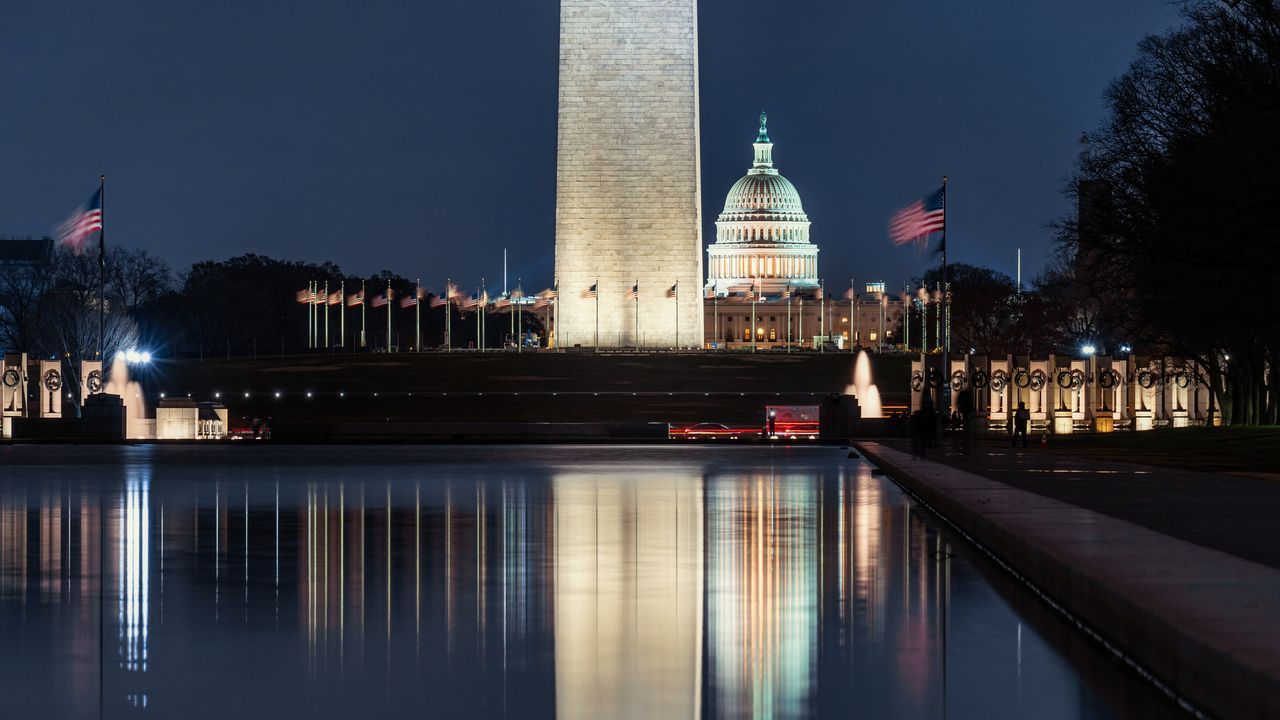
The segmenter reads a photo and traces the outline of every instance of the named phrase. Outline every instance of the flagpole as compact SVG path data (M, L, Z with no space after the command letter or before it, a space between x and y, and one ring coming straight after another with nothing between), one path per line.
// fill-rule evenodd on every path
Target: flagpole
M315 288L316 284L314 280L310 280L308 290L308 316L307 320L308 328L308 351L314 349L315 345L314 335L315 327Z
M521 302L517 307L516 314L517 326L516 341L518 354L522 353L523 338L522 317L523 294L521 281L518 277L518 288L522 297L518 298Z
M851 354L856 353L856 348L860 343L860 325L857 314L857 294L855 288L855 280L851 277L850 284L850 316L852 329L850 348Z
M944 357L949 357L950 345L949 302L949 290L947 244L947 188L948 180L947 176L942 176L943 216L941 245L942 251L942 307L944 319L944 335L942 341Z
M366 306L367 301L366 294L366 284L362 279L360 295L361 315L361 325L360 346L363 350L367 345Z
M634 327L636 348L638 352L640 348L640 335L638 327L639 305L638 278L636 278L633 287L635 294L635 314Z
M677 279L674 286L675 292L675 340L676 350L680 350L679 333L679 296L678 279Z
M324 334L326 343L325 348L327 350L331 348L329 334L330 325L329 318L329 281L326 279L325 284L324 304L325 310L324 314L325 330Z
M750 331L752 344L752 353L755 353L757 349L757 322L756 305L758 298L757 286L758 278L753 278L752 287L752 322Z
M98 352L99 360L105 362L105 222L105 174L101 174L100 179L99 207L102 226L99 230L99 268L100 272L99 303L99 325Z
M787 334L786 351L789 355L793 343L793 339L791 331L791 307L792 303L791 292L791 287L788 282L787 289Z
M345 279L340 281L340 295L341 299L340 304L340 341L339 345L345 352L345 309L346 305L345 284Z
M445 290L445 338L446 352L451 352L452 347L451 338L451 317L452 303L451 278L447 278Z
M595 296L595 351L598 352L599 346L599 300L601 292L599 277L597 280L595 286L596 291Z
M421 352L421 335L420 312L420 302L421 298L420 285L420 277L415 282L415 335L415 347L417 352Z
M950 370L949 366L951 341L950 322L950 286L948 276L946 232L947 222L947 184L948 178L944 175L942 179L943 204L942 249L942 271L943 351L942 371L944 381L941 388L943 403L942 411L950 413L951 409L951 388L949 380Z
M388 274L386 281L386 286L385 295L387 310L387 340L386 345L388 354L391 352L392 315L392 304L391 281L391 276Z
M820 280L819 306L820 322L820 337L822 338L820 342L820 354L825 352L826 337L825 322L825 284L823 280Z
M803 347L803 296L799 299L798 308L798 334Z

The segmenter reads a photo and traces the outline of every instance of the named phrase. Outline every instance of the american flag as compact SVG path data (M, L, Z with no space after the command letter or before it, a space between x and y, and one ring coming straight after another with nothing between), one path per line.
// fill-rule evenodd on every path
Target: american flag
M550 288L538 293L537 297L541 299L551 300L557 298L557 290Z
M340 290L332 293L328 295L327 301L329 305L337 305L341 304L342 300L342 293Z
M462 309L466 310L475 309L479 303L479 299L472 297L463 297L459 304Z
M418 298L413 295L408 295L401 299L400 304L400 308L408 308L416 306L418 303Z
M591 287L584 292L583 297L589 299L593 299L598 297L598 283L589 286Z
M895 244L902 245L924 242L929 234L945 229L945 189L941 188L935 192L928 195L899 210L891 217L888 230L890 237Z
M370 305L375 308L388 305L391 300L394 299L394 292L388 287L383 294L377 296L371 301Z
M316 304L316 293L309 288L297 291L296 296L297 302L303 304Z
M434 308L443 307L447 302L445 299L438 296L432 296L429 302L429 307Z
M678 282L667 289L666 293L666 297L671 298L676 298L678 295Z
M627 290L626 295L626 300L634 300L638 301L638 282Z
M757 287L759 281L758 279L754 279L750 288L747 294L747 300L755 302L758 296ZM760 297L761 301L764 298Z
M348 307L353 307L364 304L365 297L364 296L364 289L348 296L346 303Z
M781 294L782 299L788 299L792 297L792 289L790 285L786 285L782 295Z
M59 228L59 239L60 243L71 248L76 255L83 254L85 240L94 233L102 230L103 226L102 203L102 189L100 188L92 194L87 203L76 209Z

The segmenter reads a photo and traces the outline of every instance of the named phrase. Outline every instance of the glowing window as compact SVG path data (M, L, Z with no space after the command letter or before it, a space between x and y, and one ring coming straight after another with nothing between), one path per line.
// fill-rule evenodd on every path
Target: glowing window
M877 332L873 331L869 333L869 340L872 341L876 341L877 339Z

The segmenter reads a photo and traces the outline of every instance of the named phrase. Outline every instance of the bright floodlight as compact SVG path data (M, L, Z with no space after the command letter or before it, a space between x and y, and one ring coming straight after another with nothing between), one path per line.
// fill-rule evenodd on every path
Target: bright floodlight
M1090 356L1094 355L1096 352L1095 346L1090 344L1091 345L1083 345L1082 350L1083 354Z
M133 365L150 363L152 358L150 353L145 351L139 351L135 349L129 349L124 352L126 362Z

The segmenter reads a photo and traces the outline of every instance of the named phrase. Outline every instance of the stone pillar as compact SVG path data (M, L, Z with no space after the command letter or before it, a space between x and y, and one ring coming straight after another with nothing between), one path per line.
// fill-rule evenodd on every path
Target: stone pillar
M667 289L679 282L679 345L700 346L703 328L696 0L561 0L556 227L556 273L560 295L560 333L569 345L593 346L598 308L600 346L635 345L638 333L649 347L676 345L677 299L665 297ZM640 299L638 324L635 304L624 296L633 283L639 286ZM598 280L598 300L584 294Z

